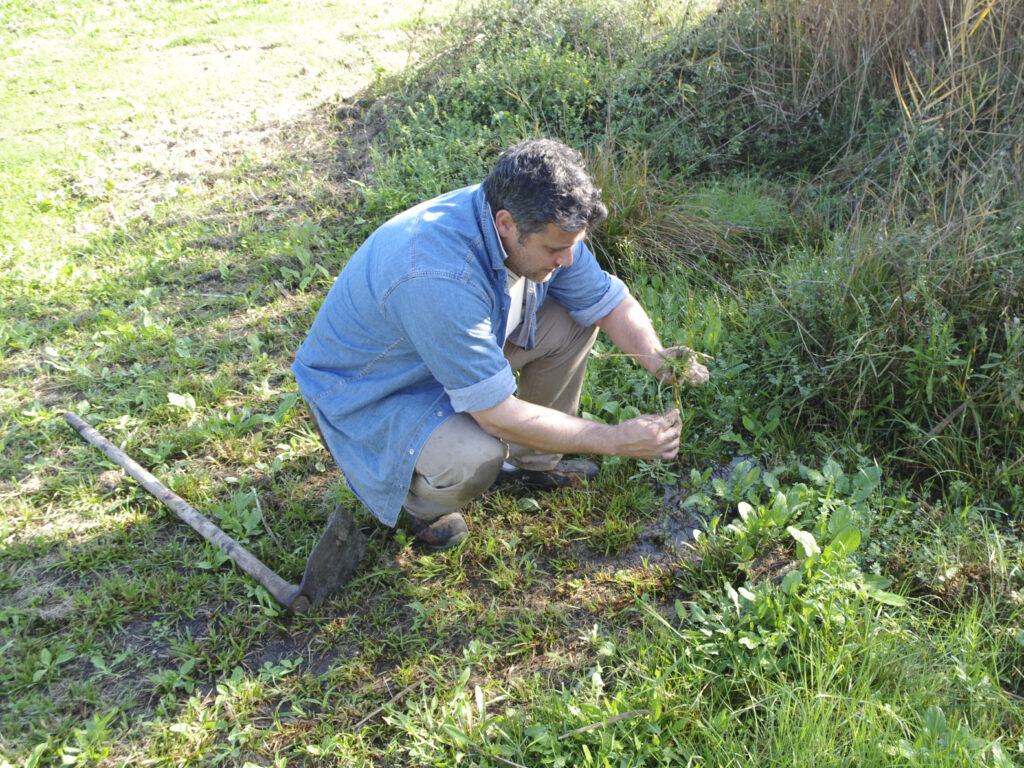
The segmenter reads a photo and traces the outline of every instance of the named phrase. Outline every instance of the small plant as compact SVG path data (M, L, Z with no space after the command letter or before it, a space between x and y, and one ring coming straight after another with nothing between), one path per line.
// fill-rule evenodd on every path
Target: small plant
M689 628L683 631L695 653L720 672L738 674L748 666L761 672L782 673L793 663L793 653L804 653L820 624L843 619L863 597L893 606L905 605L904 599L885 590L889 583L882 576L861 573L853 557L863 538L856 521L866 519L864 504L878 486L878 473L861 471L851 479L833 462L821 472L802 467L802 474L813 483L782 488L774 474L734 477L736 484L746 483L756 499L765 493L770 501L754 504L742 500L736 506L738 518L723 527L715 520L698 540L701 556L726 571L726 582L717 589L701 589L694 601L676 603L677 614ZM702 578L713 578L716 571L700 563Z
M82 728L76 728L61 750L61 766L74 766L97 765L109 755L112 747L110 742L112 735L110 725L118 714L116 711L104 714L98 713L94 714L92 719Z
M220 528L240 542L245 543L262 531L263 517L257 495L254 490L240 491L234 493L226 503L213 506L210 511L219 522Z
M961 724L951 728L942 707L931 705L923 713L920 735L913 741L903 739L891 752L911 766L929 766L942 764L948 761L954 764L989 765L995 768L1010 768L1015 764L999 741L991 741L975 736L968 724Z
M76 657L75 653L68 649L63 649L55 654L47 646L40 650L36 659L35 669L32 674L32 683L38 683L51 680L57 673L59 668Z
M196 664L196 658L186 660L178 669L166 669L161 672L150 675L149 679L154 685L158 692L172 694L179 691L189 694L195 689L195 683L191 676L192 671Z

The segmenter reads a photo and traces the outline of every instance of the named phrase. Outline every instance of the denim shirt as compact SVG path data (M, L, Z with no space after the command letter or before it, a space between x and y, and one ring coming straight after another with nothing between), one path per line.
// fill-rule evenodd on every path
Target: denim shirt
M350 259L328 293L292 366L301 394L312 409L329 448L353 492L383 524L394 526L407 493L418 455L433 430L454 413L486 410L515 393L516 380L501 350L510 305L503 250L481 187L477 185L444 194L394 217L375 231ZM529 283L522 324L508 341L528 349L533 348L537 310L547 298L561 302L579 324L589 327L605 316L627 295L623 282L603 271L582 241L575 246L573 265L557 269L547 283Z

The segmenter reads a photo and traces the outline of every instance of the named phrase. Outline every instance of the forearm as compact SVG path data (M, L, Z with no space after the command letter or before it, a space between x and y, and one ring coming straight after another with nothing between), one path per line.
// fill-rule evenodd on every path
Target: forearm
M657 334L645 310L630 294L596 324L604 330L619 349L631 356L650 373L663 382L686 383L692 385L700 385L708 382L709 374L707 368L698 361L699 354L684 346L665 348ZM671 359L673 364L667 364Z
M674 409L662 415L643 415L616 425L603 424L568 415L556 410L510 397L492 408L470 414L487 434L543 452L578 454L596 454L648 459L657 458L671 459L677 454L681 426L678 412Z
M584 419L513 397L509 398L493 408L470 414L486 432L498 438L540 451L555 453L617 455L613 426Z
M617 348L634 359L653 375L665 364L665 349L646 312L633 295L628 295L607 315L596 323L606 333Z

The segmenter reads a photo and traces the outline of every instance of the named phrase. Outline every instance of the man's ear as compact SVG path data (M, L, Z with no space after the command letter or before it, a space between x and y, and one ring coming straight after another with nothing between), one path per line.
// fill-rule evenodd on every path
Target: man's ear
M519 237L519 231L518 226L509 211L505 209L499 209L495 214L494 218L497 231L500 237L504 240L511 240L516 241Z

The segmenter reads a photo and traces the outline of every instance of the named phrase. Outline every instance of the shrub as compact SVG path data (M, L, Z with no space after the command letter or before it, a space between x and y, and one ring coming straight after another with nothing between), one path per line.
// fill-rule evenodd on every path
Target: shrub
M378 179L364 190L368 219L382 218L432 194L481 179L496 152L527 135L552 134L586 151L612 214L591 243L607 267L639 276L644 271L686 266L704 290L730 298L722 336L732 352L733 387L748 393L742 414L780 412L780 433L817 451L814 435L826 434L877 457L888 457L913 477L975 484L1009 507L1019 503L1024 464L1021 430L1022 233L1018 222L1024 209L1019 137L1024 134L1024 47L1019 36L1024 0L986 5L875 0L863 4L777 0L753 4L735 0L706 17L660 15L649 2L501 4L474 10L452 25L423 64L402 76L390 97L373 108L382 129L375 143Z

